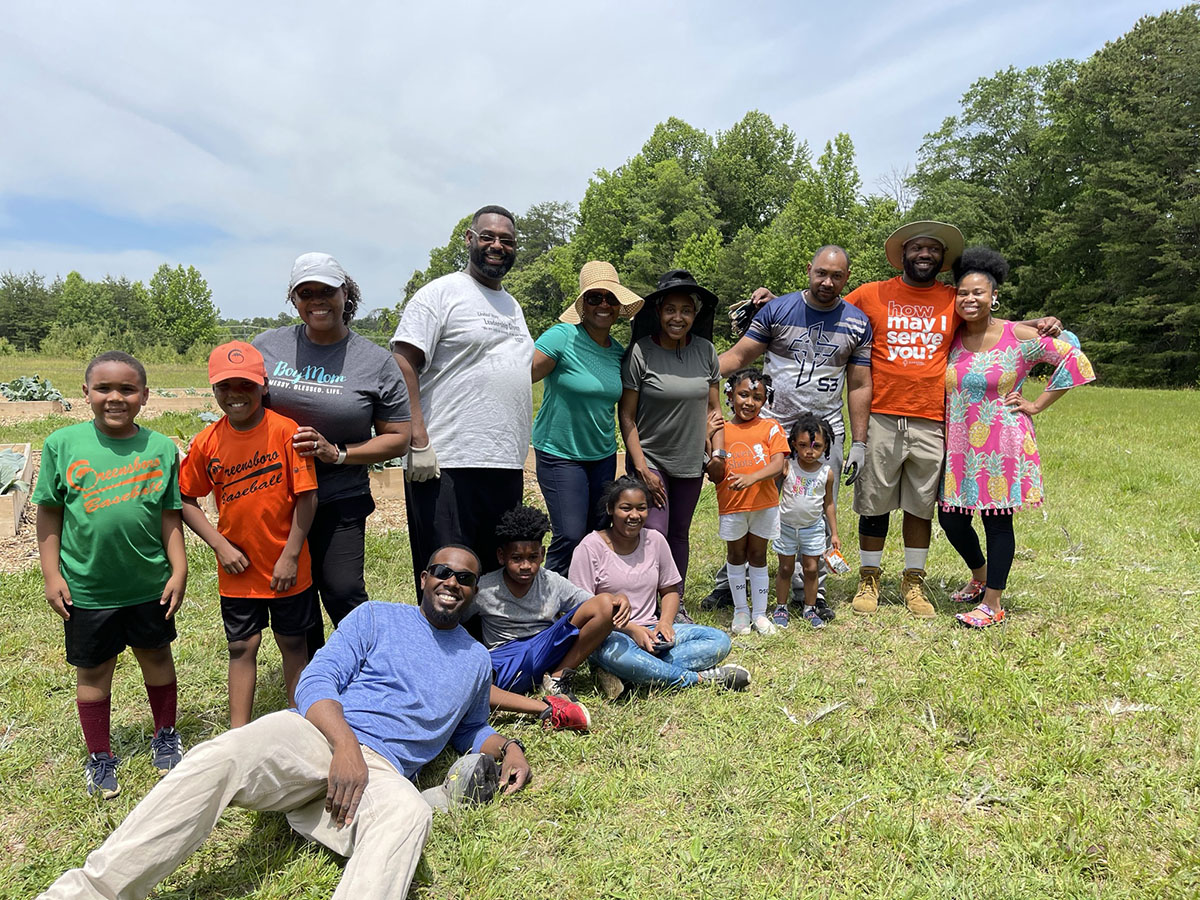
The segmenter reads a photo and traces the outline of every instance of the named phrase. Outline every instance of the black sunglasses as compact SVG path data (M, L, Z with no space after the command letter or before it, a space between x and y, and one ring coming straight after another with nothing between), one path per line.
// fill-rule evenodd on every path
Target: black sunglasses
M447 580L453 576L460 586L469 588L475 586L479 576L475 573L468 570L456 570L442 563L432 563L427 570L427 574L438 580Z
M615 296L605 293L594 294L590 293L584 295L584 301L587 305L595 307L602 305L606 305L619 308L622 304Z

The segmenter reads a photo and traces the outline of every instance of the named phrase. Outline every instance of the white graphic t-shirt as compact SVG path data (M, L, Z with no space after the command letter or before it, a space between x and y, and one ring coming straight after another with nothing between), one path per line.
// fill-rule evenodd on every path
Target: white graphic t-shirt
M425 365L419 374L420 403L431 442L442 467L522 469L529 449L532 420L532 390L530 372L534 347L520 305L507 291L487 289L463 271L438 278L418 290L405 305L391 344L408 343L425 353Z
M790 458L781 487L779 506L781 523L798 528L811 527L823 517L826 492L832 469L827 465L822 465L817 472L809 472L800 467L795 458Z

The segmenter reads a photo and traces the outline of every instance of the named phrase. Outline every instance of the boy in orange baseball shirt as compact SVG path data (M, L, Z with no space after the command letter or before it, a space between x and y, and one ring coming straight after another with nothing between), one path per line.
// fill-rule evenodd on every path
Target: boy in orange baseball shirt
M209 378L218 404L226 415L197 435L181 467L180 480L184 522L216 552L222 615L229 648L229 695L231 727L250 722L256 679L256 658L263 628L270 624L281 653L289 705L294 705L294 690L307 660L306 633L319 617L306 539L316 508L316 477L313 461L295 453L291 438L298 426L293 420L262 407L267 384L264 361L259 351L247 343L236 341L216 347L209 358ZM214 528L198 505L198 498L215 493L219 524Z

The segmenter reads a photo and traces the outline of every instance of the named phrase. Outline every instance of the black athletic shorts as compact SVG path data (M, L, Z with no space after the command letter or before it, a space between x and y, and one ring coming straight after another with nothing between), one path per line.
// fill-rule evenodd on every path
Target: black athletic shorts
M174 618L165 619L166 607L156 599L139 604L115 608L87 609L76 606L68 607L70 618L64 622L66 657L71 665L82 668L96 667L119 655L127 647L142 649L159 649L169 645L177 636Z
M250 598L220 597L222 615L227 641L231 642L247 640L270 626L275 633L285 636L304 634L320 620L315 587L311 586L300 593L284 597L268 598Z

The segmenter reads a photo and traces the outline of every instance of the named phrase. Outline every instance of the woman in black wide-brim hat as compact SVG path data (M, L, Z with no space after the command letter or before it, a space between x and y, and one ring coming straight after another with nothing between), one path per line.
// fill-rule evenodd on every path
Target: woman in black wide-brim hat
M720 415L718 356L711 340L717 296L699 285L689 271L678 269L666 272L633 320L631 344L621 367L623 392L618 407L618 418L627 453L627 471L642 480L650 490L652 506L645 525L664 534L681 577L680 594L683 598L689 555L688 537L692 518L703 482L706 424L712 411ZM681 620L690 621L681 603Z

